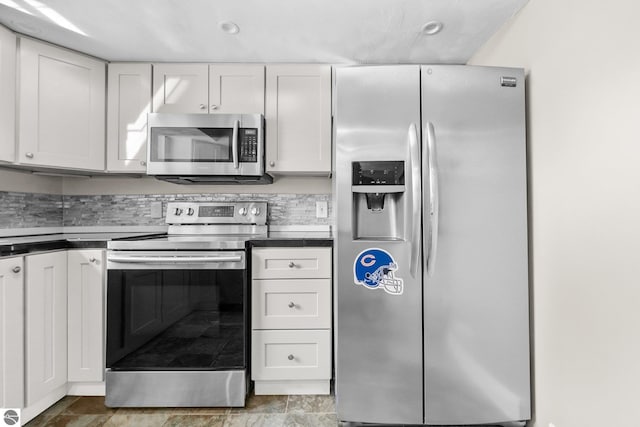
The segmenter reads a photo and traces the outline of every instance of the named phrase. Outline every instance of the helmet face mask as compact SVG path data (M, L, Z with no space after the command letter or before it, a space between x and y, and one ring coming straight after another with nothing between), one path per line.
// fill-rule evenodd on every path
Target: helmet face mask
M395 277L394 272L399 268L389 253L383 249L375 248L370 248L361 252L356 258L354 265L354 284L361 285L368 289L382 289L386 292L393 295L401 295L403 292L403 279Z

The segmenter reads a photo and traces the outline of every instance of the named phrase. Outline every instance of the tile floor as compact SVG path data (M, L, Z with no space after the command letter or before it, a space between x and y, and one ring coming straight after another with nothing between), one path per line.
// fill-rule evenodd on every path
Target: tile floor
M248 426L274 427L305 426L313 427L338 426L333 396L307 395L258 396L250 395L244 408L110 408L104 407L104 397L83 397L67 396L28 423L27 427L42 427L46 426L57 427L67 426L80 427L93 427L102 426L109 427L124 426L147 427L202 427L206 426L225 427Z

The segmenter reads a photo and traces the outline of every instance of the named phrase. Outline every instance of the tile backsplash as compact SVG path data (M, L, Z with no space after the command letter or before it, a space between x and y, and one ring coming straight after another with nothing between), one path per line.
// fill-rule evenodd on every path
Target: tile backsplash
M166 210L166 203L172 201L233 201L237 200L254 201L267 201L269 210L267 222L271 225L330 225L332 220L331 194L182 194L164 195L54 195L27 193L0 192L0 215L5 219L0 228L18 228L72 226L137 226L164 225L164 214ZM316 218L316 201L323 201L328 203L328 218ZM161 202L163 207L163 218L152 218L151 209L153 202Z
M61 195L55 195L34 193L8 192L3 192L0 192L0 217L2 221L0 225L1 229L18 228L41 227L58 227L63 225L63 200Z

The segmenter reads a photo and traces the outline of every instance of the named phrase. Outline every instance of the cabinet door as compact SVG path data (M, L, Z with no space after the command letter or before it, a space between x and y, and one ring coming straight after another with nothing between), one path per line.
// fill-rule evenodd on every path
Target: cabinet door
M0 408L19 408L24 407L24 327L23 260L21 256L16 258L8 258L0 260Z
M134 63L111 63L108 68L107 119L107 172L146 172L147 120L147 115L151 110L151 65Z
M285 279L283 280L252 280L251 296L252 300L252 329L327 329L331 327L331 279Z
M208 113L208 64L154 64L153 83L153 112L160 113Z
M304 278L330 278L332 262L331 259L332 253L332 249L328 247L316 247L296 248L282 247L284 248L267 247L269 248L254 248L252 251L252 279L281 279Z
M15 161L15 88L16 82L15 78L16 56L16 38L14 34L0 26L0 161L11 162Z
M329 65L271 65L266 67L266 136L267 172L287 174L300 174L329 175L331 168L331 70Z
M26 277L25 296L26 313L25 318L26 362L26 406L32 405L50 392L65 384L67 380L67 253L63 251L25 256Z
M20 69L20 79L19 94L20 98L18 138L19 148L18 162L22 164L85 170L103 171L105 167L104 157L105 137L105 63L89 57L33 40L21 38L19 51Z
M331 376L331 330L266 330L252 331L252 380L329 380Z
M264 114L264 87L265 73L263 65L247 65L222 64L209 66L209 113L259 113Z
M104 355L104 252L100 250L70 250L68 254L68 370L67 381L102 381L105 367Z

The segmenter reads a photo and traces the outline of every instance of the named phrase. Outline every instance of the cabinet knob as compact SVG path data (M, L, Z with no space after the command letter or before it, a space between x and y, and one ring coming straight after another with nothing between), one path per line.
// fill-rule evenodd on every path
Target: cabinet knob
M289 308L293 308L295 307L295 303L294 302L290 302L288 305Z
M19 273L21 271L21 267L20 266L16 266L11 270L15 273Z
M202 104L200 104L199 107L201 110L205 110L206 109L206 105Z
M289 268L293 268L297 265L292 261L290 261L288 265Z
M32 158L34 157L34 154L30 152L29 152L25 153L25 155L26 157L31 159Z
M144 161L140 161L140 165L142 166L146 166L146 161L142 160Z
M293 356L295 355L289 354L287 358L289 359L287 360L294 360L295 357Z
M275 166L275 162L274 161L270 161L269 164L269 166L273 167Z
M92 257L89 259L90 264L91 263L95 263L97 260L96 258Z
M211 109L214 110L218 109L218 105L211 105Z

